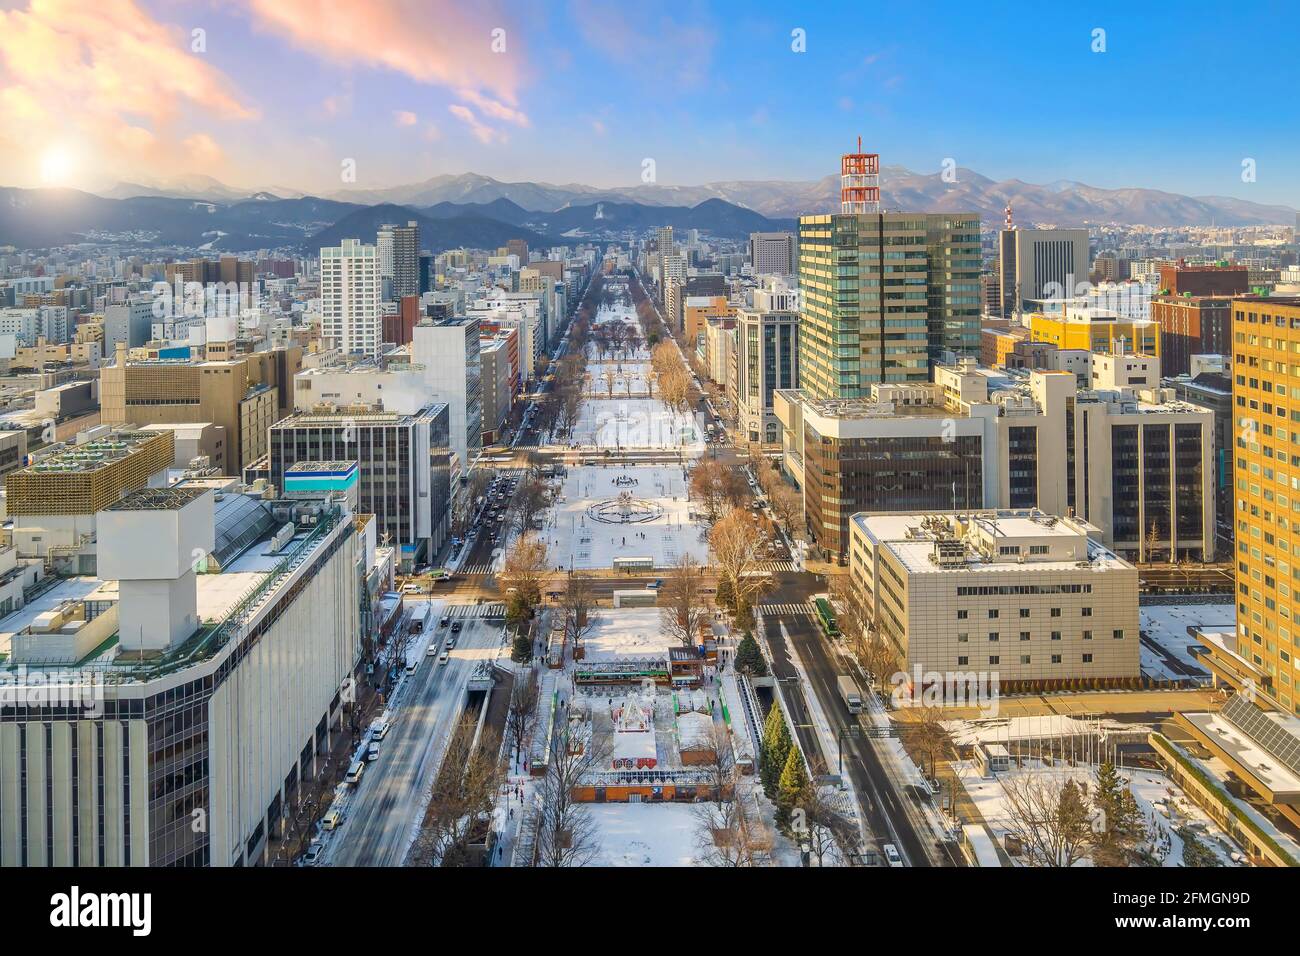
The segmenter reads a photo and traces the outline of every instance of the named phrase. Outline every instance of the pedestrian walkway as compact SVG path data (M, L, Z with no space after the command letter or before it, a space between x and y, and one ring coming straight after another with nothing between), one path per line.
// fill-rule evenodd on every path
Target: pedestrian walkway
M756 606L756 611L762 615L775 615L814 614L812 605L805 603L761 603Z
M459 618L485 618L504 617L506 612L506 604L499 602L482 604L468 605L446 605L443 609L443 615L454 619Z
M491 574L493 570L493 562L489 562L470 564L459 568L459 573L466 574L482 574L484 575Z
M792 572L798 570L793 560L774 560L772 561L763 562L758 566L762 570L772 572Z

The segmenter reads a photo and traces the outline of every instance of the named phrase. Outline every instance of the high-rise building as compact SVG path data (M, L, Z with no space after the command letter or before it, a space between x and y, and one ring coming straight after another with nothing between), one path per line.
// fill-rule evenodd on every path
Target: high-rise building
M999 233L999 254L1001 285L1001 315L1010 316L1035 300L1072 298L1078 286L1089 279L1089 252L1088 233L1086 229L1045 230L1010 228Z
M979 347L980 290L979 279L981 267L979 217L973 214L857 213L800 217L798 253L802 317L799 336L800 385L814 398L853 398L869 395L873 383L923 382L929 379L929 367L945 353L975 354Z
M382 342L380 299L380 272L378 252L375 246L364 244L355 239L344 239L340 246L321 248L321 271L320 280L322 319L322 336L330 345L347 353L376 355Z
M396 299L420 294L419 251L419 227L417 221L408 221L406 226L383 224L378 231L376 244L381 279L391 279L391 298Z
M455 450L463 470L468 471L482 446L483 414L480 350L481 324L479 318L459 317L439 321L425 320L415 326L411 351L413 362L420 367L432 400L446 403L450 410L451 447Z
M1291 427L1300 417L1300 401L1292 401L1300 391L1300 377L1293 359L1300 346L1300 297L1264 299L1239 299L1233 302L1233 394L1236 412L1235 446L1236 470L1237 649L1259 672L1260 690L1275 698L1287 713L1300 713L1300 672L1297 668L1300 633L1300 570L1291 573L1299 543L1292 540L1293 530L1300 521L1300 497L1291 486L1300 458L1300 428Z
M779 311L767 308L767 298L756 295L755 307L737 309L735 327L735 397L738 427L741 437L753 443L780 444L780 423L775 414L773 398L776 389L796 389L799 384L798 367L799 314L793 308Z
M761 275L768 274L793 275L797 267L796 242L794 234L779 232L760 232L750 234L749 241L750 262L755 273Z

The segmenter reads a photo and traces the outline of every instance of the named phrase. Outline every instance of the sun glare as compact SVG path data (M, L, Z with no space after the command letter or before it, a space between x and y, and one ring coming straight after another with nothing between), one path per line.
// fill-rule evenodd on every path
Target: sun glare
M66 149L62 147L51 147L41 156L40 169L41 180L47 185L66 185L70 179L75 167L75 161L73 155Z

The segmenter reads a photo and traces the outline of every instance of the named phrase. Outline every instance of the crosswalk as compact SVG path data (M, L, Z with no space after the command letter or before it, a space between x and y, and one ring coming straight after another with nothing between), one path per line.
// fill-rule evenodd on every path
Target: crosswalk
M792 572L797 570L792 560L774 560L761 563L760 569L771 572Z
M812 605L805 603L761 603L755 606L760 615L784 615L807 614L813 613Z
M485 562L466 565L459 569L460 573L467 574L488 574L492 573L492 562Z
M453 619L462 618L481 618L504 617L506 608L503 602L495 602L486 604L470 605L445 605L442 614Z

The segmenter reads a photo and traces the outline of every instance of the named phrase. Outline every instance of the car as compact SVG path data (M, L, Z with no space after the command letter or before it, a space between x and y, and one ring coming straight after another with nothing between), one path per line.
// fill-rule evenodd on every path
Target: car
M300 859L302 865L309 866L315 866L319 861L324 849L323 845L317 841L313 841Z
M375 741L382 741L386 736L390 728L389 720L383 719L375 723L371 739Z
M378 759L380 754L380 743L372 741L369 745L366 752L365 758L368 762L372 762Z
M448 626L451 622L450 616L444 616L440 619L439 626L440 628L444 628Z
M405 670L406 674L411 675L415 674L418 669L418 664L413 661L407 663Z
M658 590L662 587L663 583L662 579L656 579L646 585L646 589L651 590Z
M341 810L334 809L325 814L321 821L321 829L328 831L332 831L338 828L343 822L344 816Z
M451 629L453 633L459 633L462 629L462 622L458 620L451 625Z
M456 641L455 637L449 637L445 643L445 649L449 651L453 649Z
M353 785L358 785L364 775L365 763L360 760L355 760L350 766L344 778L345 783Z
M886 860L889 867L896 867L900 868L904 866L903 860L896 847L892 844L884 844L882 848Z
M445 666L449 661L449 655L446 651L439 656L438 662L440 666Z

